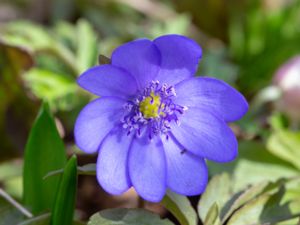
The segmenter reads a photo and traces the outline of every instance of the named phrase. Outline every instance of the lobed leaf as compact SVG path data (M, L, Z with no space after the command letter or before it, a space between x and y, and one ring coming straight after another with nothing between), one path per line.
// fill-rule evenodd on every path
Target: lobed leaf
M233 196L232 201L231 203L229 200L228 204L226 204L222 211L225 211L225 215L221 215L223 224L227 219L228 219L233 212L242 206L249 201L253 199L259 195L266 189L269 184L269 182L265 181L255 185L251 186L241 193L239 193L237 197Z
M125 209L120 208L116 209L109 209L101 211L93 215L90 219L88 223L88 225L148 225L152 224L159 225L170 225L174 224L172 223L167 219L162 219L157 215L153 213L146 210L140 209Z
M231 184L229 175L226 173L222 173L224 174L217 175L212 178L209 183L198 204L198 212L200 217L202 221L205 221L208 213L211 207L215 204L217 205L218 209L222 209L225 204L230 197L231 191Z
M247 186L265 181L269 181L274 182L281 178L288 178L296 176L299 174L298 170L290 163L276 156L266 149L265 145L256 141L244 141L239 143L239 157L234 161L230 163L223 164L219 164L208 162L209 170L212 175L220 173L226 171L232 175L231 183L233 187L233 192L236 193L245 189Z
M215 203L209 208L211 209L209 209L204 222L204 225L221 225L221 222L219 216L219 209L217 204Z
M168 190L164 198L161 203L161 204L175 216L180 223L182 225L197 225L198 220L197 215L195 211L190 202L186 196L179 195L175 193Z
M288 131L289 130L281 130L283 129L273 132L273 133L268 140L267 145L269 151L280 158L289 162L295 166L299 171L300 169L300 164L299 160L300 156L299 148L300 144L300 133Z
M246 204L234 213L230 218L227 224L229 225L250 224L263 224L268 223L272 224L294 218L300 215L299 201L291 201L283 203L282 200L285 193L285 188L282 186L278 191L272 194L268 193L263 194L256 198L255 198Z

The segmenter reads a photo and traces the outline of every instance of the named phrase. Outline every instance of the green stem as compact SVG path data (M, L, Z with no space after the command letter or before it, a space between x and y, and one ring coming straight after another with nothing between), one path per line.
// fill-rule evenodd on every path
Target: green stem
M36 221L37 223L38 224L45 219L50 219L50 213L45 213L47 214L43 214L27 220L20 223L17 225L28 225L35 224Z
M30 218L34 217L33 216L31 212L30 212L24 207L15 200L2 189L0 187L0 196L1 196L16 208L23 214L27 217Z
M162 201L160 202L168 211L172 213L173 217L174 215L175 217L181 225L189 225L189 223L184 216L185 215L178 215L182 213L181 212L176 205L168 195L166 194Z

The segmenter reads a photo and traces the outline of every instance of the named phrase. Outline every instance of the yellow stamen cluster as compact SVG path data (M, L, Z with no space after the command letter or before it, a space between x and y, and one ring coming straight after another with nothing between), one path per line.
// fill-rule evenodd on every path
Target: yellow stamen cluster
M154 118L159 117L159 116L164 114L163 112L159 112L160 110L161 104L161 100L159 95L155 95L154 92L151 92L150 96L146 97L141 103L140 101L139 109L145 118Z

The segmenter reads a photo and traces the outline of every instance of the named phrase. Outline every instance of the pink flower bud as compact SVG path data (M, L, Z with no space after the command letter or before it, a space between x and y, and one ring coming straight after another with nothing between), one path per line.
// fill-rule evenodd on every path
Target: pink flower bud
M275 85L279 87L282 93L282 95L279 101L279 109L287 114L292 120L296 121L300 121L300 55L298 55L289 60L289 61L281 66L275 74L274 81Z

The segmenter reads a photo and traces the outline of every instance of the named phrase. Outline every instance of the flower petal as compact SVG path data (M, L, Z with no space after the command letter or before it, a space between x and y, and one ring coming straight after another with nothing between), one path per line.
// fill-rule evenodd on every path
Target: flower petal
M146 200L153 202L159 202L163 197L165 193L166 189L166 165L163 147L160 140L157 137L149 141L147 135L143 135L143 137L134 140L131 147L129 154L129 172L131 181L134 187L139 195Z
M175 84L185 79L194 75L197 69L199 61L202 55L202 51L200 46L193 40L183 36L174 34L172 35L165 35L158 38L154 40L155 45L157 46L161 54L161 69L156 79L162 83L167 83L165 84L171 85Z
M197 108L189 108L179 119L181 125L171 124L171 131L174 136L181 145L194 154L207 159L218 162L228 162L234 159L237 155L237 141L234 134L224 121L215 116L211 113L201 109Z
M129 74L125 71L119 68L115 67L111 65L103 65L99 66L96 66L88 70L81 75L78 79L78 84L83 88L96 95L101 96L117 96L125 98L133 95L137 92L137 87L135 79Z
M179 194L186 195L198 195L204 191L207 183L208 177L208 173L206 165L204 159L196 156L187 151L184 151L184 148L179 145L171 136L169 139L164 141L163 142L167 163L167 186L173 191Z
M131 184L128 174L127 165L127 158L131 142L132 142L132 137L127 136L125 130L121 128L109 134L105 139L101 145L99 152L97 164L97 178L100 184L104 190L111 194L121 194L130 188Z
M177 104L189 107L197 107L204 108L212 112L227 122L231 122L239 119L247 112L248 108L248 104L244 97L236 90L224 82L213 78L203 77L195 78L188 79L176 85L175 87L177 98L174 100Z
M136 80L139 88L143 88L150 82L155 78L158 73L160 65L160 55L159 51L155 45L150 40L144 39L140 39L125 44L119 47L113 52L112 57L112 65L117 66L129 72Z
M99 146L104 138L116 124L121 119L123 112L123 106L125 101L121 99L112 97L103 97L93 101L86 106L80 113L75 124L74 133L76 143L79 148L87 153L92 153L96 152L99 148Z

